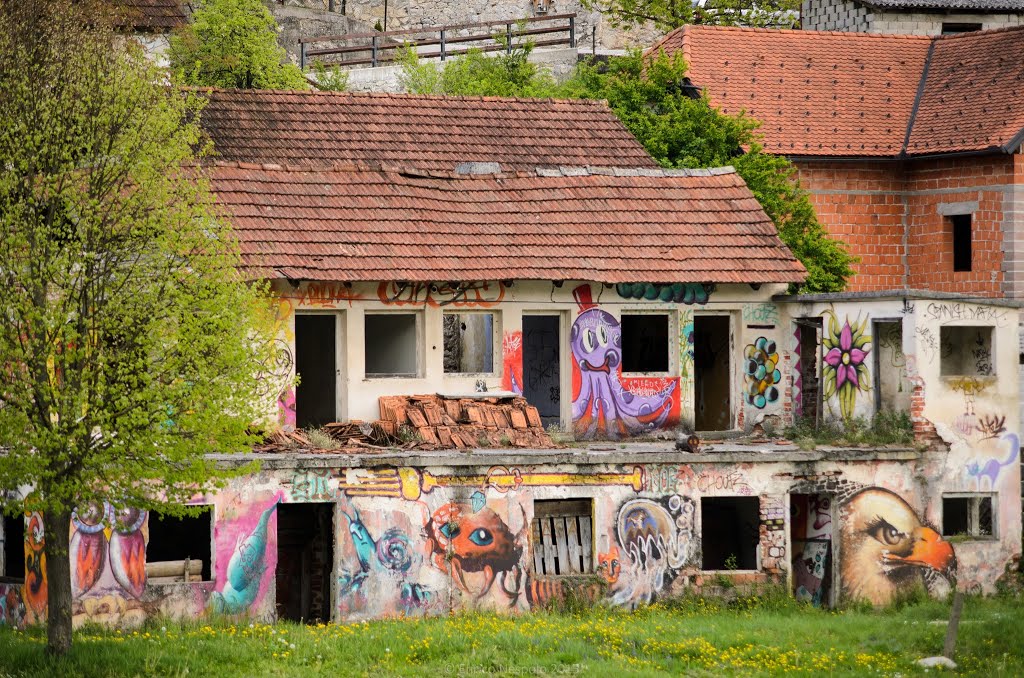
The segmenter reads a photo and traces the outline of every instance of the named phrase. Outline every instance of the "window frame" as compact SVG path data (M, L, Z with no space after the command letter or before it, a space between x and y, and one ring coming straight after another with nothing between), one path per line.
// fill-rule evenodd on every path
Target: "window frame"
M501 312L493 309L475 309L471 310L441 310L441 321L442 339L441 343L442 355L442 373L444 377L453 378L478 377L500 377L502 373L502 366L503 360L501 338L503 336ZM470 315L488 315L492 316L491 341L491 371L477 372L450 372L444 369L444 318L449 315L459 316Z
M996 375L996 346L997 334L995 326L989 325L955 324L957 325L940 325L939 330L939 374L942 379L954 379L968 377L982 379L994 379ZM990 364L987 372L976 371L975 373L968 373L960 367L956 372L948 371L954 369L950 363L952 356L942 356L943 346L950 345L956 347L961 347L959 366L963 364L964 351L969 350L964 342L945 341L946 337L952 333L969 332L984 331L988 334L987 348L988 347Z
M999 541L1000 526L998 516L998 492L955 492L941 494L940 528L941 536L947 539L951 538L966 541ZM945 528L945 503L946 499L969 499L968 512L968 533L962 533L948 534ZM983 499L989 499L991 504L991 534L979 534L981 505Z
M973 271L973 258L974 250L973 246L974 222L972 213L947 214L946 219L950 224L952 240L952 269L954 273L968 273ZM966 242L963 241L966 236ZM960 247L957 246L960 241Z
M368 309L363 312L362 330L363 374L364 381L407 379L421 379L424 375L424 314L423 310L412 310ZM415 323L415 373L371 373L367 371L367 350L369 346L367 340L366 327L367 319L371 316L394 316L397 315L410 315L414 317Z
M217 510L215 502L209 501L187 505L191 507L205 507L204 513L209 516L209 532L208 536L209 550L209 579L203 579L200 571L199 579L195 580L172 582L152 582L147 570L147 586L180 586L185 585L208 584L216 581L216 542L215 538ZM147 517L147 537L145 562L147 567L152 562L174 562L161 560L150 561L148 552L150 539L152 538L151 521L155 518L159 520L160 511L150 510Z

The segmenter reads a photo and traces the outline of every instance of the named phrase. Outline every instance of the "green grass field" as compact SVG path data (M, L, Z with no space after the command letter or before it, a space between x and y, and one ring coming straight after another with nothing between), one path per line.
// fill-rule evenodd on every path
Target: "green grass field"
M926 674L913 663L916 659L941 653L949 604L929 601L883 611L821 611L777 599L746 598L726 607L696 599L652 606L633 613L597 609L573 614L539 613L515 616L468 614L445 618L393 620L343 625L154 624L138 631L114 632L94 628L78 631L71 656L55 662L45 658L43 632L0 629L0 675L67 677L72 676L282 676L501 675L560 676L583 675L780 675L784 674L902 676ZM960 673L999 676L1024 676L1024 601L967 598L956 651Z

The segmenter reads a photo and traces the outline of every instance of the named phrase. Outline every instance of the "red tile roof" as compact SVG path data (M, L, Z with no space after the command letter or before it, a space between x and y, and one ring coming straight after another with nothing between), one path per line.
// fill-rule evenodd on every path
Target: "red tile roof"
M167 32L185 23L187 19L180 0L113 0L113 4L125 13L128 22L134 30L144 32Z
M301 170L232 163L209 168L216 200L235 226L249 272L255 277L334 281L541 280L584 280L610 283L652 281L661 282L742 283L799 282L805 277L804 269L779 239L775 228L740 177L728 168L711 170L604 170L573 168L496 175L412 174L395 170L345 169Z
M603 102L582 100L545 100L487 97L452 97L375 93L366 94L237 90L206 90L209 102L202 114L202 124L214 142L217 160L325 167L338 163L387 163L425 170L452 171L458 163L469 161L496 161L506 169L530 171L537 167L580 166L655 167L659 166Z
M731 115L744 111L762 122L760 130L767 150L788 155L817 156L878 157L988 150L1014 144L1014 138L1024 127L1024 27L937 37L741 28L685 26L668 35L650 50L682 50L690 66L688 76L693 83L705 89L712 103Z

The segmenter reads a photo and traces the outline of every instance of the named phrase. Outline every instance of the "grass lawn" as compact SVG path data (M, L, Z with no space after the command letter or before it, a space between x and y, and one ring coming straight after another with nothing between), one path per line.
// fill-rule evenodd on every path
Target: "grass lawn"
M632 613L603 609L571 614L538 613L513 617L473 613L446 618L392 620L344 625L303 626L281 623L274 626L224 623L183 625L169 623L121 633L92 628L77 632L71 656L51 663L43 654L44 634L39 630L20 632L0 628L0 674L64 678L70 676L244 676L451 675L511 674L516 675L775 675L798 672L815 675L924 675L914 660L941 653L949 604L929 601L885 611L821 611L780 600L741 599L728 608L696 599L648 607ZM1000 676L1024 676L1024 601L967 598L960 628L957 657L960 673Z

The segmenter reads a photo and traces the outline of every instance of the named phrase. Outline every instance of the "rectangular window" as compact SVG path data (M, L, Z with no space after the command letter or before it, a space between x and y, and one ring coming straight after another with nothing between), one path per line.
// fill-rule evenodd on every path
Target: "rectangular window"
M757 549L759 541L760 518L758 497L702 497L701 502L702 570L757 570Z
M668 373L670 364L669 351L669 314L631 314L623 313L621 317L622 361L622 371L628 373Z
M983 538L991 538L996 536L994 510L995 495L988 494L943 495L942 516L942 532L944 536L965 536Z
M953 272L968 272L972 270L972 217L969 213L964 215L955 215L948 217L952 225L953 247Z
M384 377L416 377L418 373L418 338L417 313L366 313L365 318L365 373L367 378Z
M992 336L994 329L990 326L941 326L940 331L940 376L989 376L994 374Z
M495 316L491 313L443 313L444 354L444 372L451 374L490 374L494 372L494 356Z
M943 22L941 26L941 33L944 35L978 31L982 30L982 23L976 23Z
M592 544L592 499L579 499L575 500L539 500L534 502L534 518L531 526L534 546L534 572L538 575L568 575L593 573Z
M203 581L211 581L211 553L213 506L204 506L198 516L175 517L151 511L148 524L149 538L146 550L146 570L149 583L164 584Z
M23 581L25 574L25 520L23 515L11 516L3 515L0 536L2 540L2 550L0 564L0 580L13 581Z

